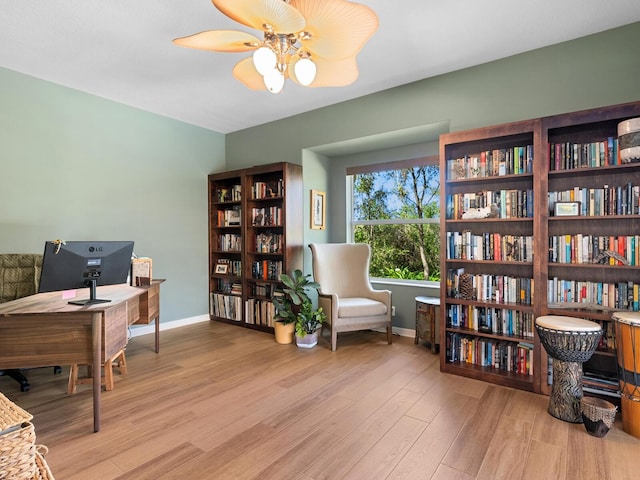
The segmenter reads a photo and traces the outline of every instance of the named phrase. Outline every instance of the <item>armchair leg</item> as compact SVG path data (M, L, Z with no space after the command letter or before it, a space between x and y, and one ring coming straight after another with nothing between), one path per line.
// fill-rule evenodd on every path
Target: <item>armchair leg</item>
M331 349L332 351L336 351L337 347L337 330L334 328L332 328L331 331Z
M393 327L390 326L386 327L387 334L387 338L388 344L392 344L392 328Z

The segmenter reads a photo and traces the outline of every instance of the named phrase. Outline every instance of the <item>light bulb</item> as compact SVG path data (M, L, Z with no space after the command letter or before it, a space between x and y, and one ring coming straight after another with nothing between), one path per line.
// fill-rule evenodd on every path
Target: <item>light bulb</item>
M308 86L314 81L316 74L317 69L315 63L311 59L307 58L303 58L296 62L294 68L295 75L300 84L304 86Z
M253 62L256 69L263 77L272 70L273 70L276 64L276 55L271 48L263 46L254 51L253 56Z
M276 69L274 68L265 75L263 79L266 87L271 93L279 93L282 89L284 85L285 79L283 74Z

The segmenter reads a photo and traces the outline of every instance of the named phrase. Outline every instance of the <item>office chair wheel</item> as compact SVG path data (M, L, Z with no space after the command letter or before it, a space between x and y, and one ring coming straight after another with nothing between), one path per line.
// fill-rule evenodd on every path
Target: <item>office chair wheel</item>
M26 392L30 390L30 384L26 381L21 381L20 384L20 391L22 392Z
M62 371L61 366L54 366L53 368L54 370L54 374L60 374Z

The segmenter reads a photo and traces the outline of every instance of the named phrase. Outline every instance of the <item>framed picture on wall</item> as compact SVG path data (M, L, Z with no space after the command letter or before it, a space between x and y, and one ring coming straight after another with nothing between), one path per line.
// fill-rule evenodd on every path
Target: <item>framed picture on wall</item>
M325 192L315 190L311 190L310 214L311 220L310 224L311 229L321 230L325 229L325 219L326 215L325 212L326 208L325 197Z

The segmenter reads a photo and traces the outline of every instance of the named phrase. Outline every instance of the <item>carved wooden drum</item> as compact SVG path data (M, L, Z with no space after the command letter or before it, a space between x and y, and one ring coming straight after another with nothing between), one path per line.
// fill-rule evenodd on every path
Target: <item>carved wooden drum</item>
M559 419L573 423L582 423L582 418L580 402L583 396L582 383L582 364L590 359L597 346L602 334L601 326L595 322L567 316L551 316L536 317L535 325L542 344L548 354L553 360L553 381L548 410L551 415Z
M615 312L612 316L614 322L616 338L616 352L618 367L618 373L621 395L621 409L624 431L640 439L640 312Z

